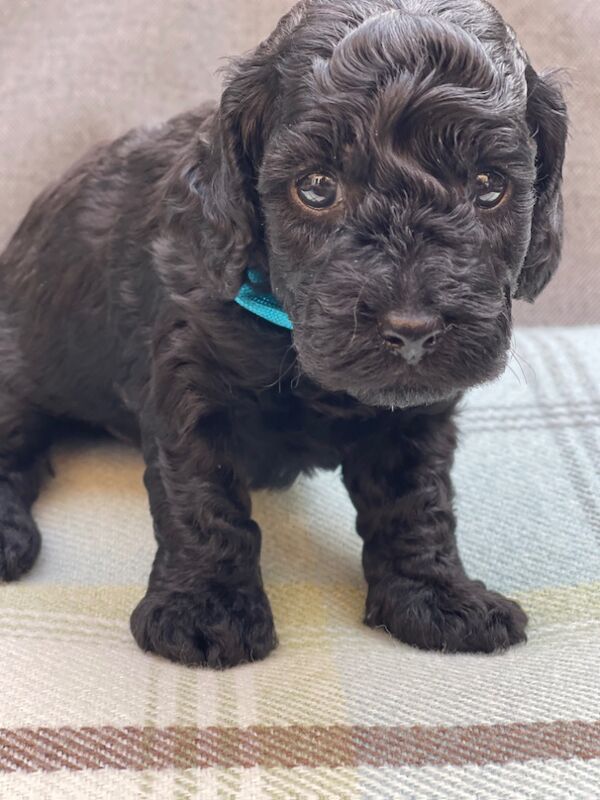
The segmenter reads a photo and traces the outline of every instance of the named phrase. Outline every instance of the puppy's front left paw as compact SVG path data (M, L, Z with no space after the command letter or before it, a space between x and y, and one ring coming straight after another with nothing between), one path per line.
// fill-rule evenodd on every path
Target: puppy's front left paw
M498 593L487 590L482 582L460 579L453 583L442 584L416 581L394 575L369 588L365 621L371 627L384 627L399 640L423 649L449 651L491 652L506 649L512 645L526 640L527 615L518 604Z
M263 659L277 644L271 608L265 592L260 586L242 587L213 586L196 592L172 591L150 589L133 612L131 618L131 631L142 650L154 652L170 660L188 665L205 666L220 669L247 662Z

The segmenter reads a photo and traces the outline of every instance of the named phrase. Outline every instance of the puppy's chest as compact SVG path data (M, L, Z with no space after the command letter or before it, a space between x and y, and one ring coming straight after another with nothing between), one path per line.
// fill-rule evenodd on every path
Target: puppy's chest
M325 396L307 398L292 392L263 393L235 409L233 416L237 455L243 465L253 487L284 487L292 483L300 472L309 472L317 468L334 469L339 465L345 445L353 438L353 433L360 424L360 415L350 413L338 398Z

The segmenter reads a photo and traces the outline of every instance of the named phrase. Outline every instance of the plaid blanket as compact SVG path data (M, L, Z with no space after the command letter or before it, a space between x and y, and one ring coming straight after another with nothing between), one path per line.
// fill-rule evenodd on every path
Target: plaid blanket
M45 537L42 555L33 572L19 584L0 587L0 797L4 800L106 798L227 798L292 800L296 798L453 800L459 798L592 799L600 793L600 328L519 330L510 369L499 382L472 392L462 411L463 434L455 471L462 551L469 570L493 587L519 597L531 616L529 642L502 655L448 655L416 651L360 624L365 591L361 574L359 538L353 533L353 512L336 473L302 481L285 494L257 494L254 513L264 530L263 566L281 641L278 650L265 661L219 673L183 668L139 652L128 633L128 615L142 593L155 549L137 452L109 441L71 443L55 452L56 475L35 508Z

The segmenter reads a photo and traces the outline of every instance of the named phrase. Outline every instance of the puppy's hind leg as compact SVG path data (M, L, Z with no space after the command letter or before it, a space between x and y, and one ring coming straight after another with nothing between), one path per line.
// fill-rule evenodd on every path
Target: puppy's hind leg
M48 421L25 405L0 389L0 581L10 581L18 578L32 567L40 550L41 538L38 528L31 515L31 508L38 494L47 466L43 456L48 444Z

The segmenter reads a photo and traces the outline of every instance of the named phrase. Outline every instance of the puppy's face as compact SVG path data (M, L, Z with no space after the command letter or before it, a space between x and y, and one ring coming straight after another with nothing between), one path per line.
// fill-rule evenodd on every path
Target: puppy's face
M296 28L294 46L283 50L278 63L278 96L255 175L266 234L266 265L272 288L294 322L293 339L302 371L329 391L344 391L367 404L403 407L439 401L500 374L506 362L511 333L511 306L536 232L534 216L539 195L540 146L532 134L524 64L508 68L472 34L444 20L390 11L367 18L340 36L326 28L320 43L318 30ZM529 294L536 294L552 272L537 255L535 288ZM560 233L548 246L560 250Z

